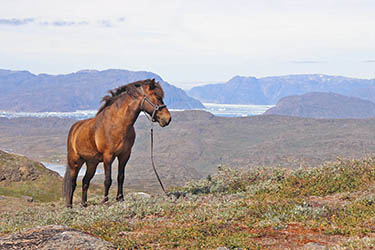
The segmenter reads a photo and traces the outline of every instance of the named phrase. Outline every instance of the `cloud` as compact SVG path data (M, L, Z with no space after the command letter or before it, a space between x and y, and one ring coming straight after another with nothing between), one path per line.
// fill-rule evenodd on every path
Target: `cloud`
M82 20L77 20L73 21L69 20L51 20L47 21L39 20L35 18L26 18L22 19L16 18L12 18L8 19L0 18L0 25L17 26L31 24L43 26L64 27L81 26L92 25L93 23L88 21ZM113 27L116 23L121 23L125 22L125 17L121 17L114 20L100 20L95 23L98 25L107 28L109 28Z
M40 22L37 24L43 25L59 27L70 26L78 26L89 25L89 22L85 21L70 21L60 20L56 20L54 21L46 21Z
M33 18L26 18L22 19L12 18L10 19L0 19L0 25L2 25L17 26L24 25L35 22L35 19Z
M124 22L125 21L125 17L120 17L122 18L118 18L117 21L120 22Z
M375 63L375 60L364 60L363 63Z
M291 63L296 64L316 64L323 63L323 61L307 60L294 60L296 61L291 61Z
M102 26L108 28L113 27L112 22L109 20L100 20L98 23Z

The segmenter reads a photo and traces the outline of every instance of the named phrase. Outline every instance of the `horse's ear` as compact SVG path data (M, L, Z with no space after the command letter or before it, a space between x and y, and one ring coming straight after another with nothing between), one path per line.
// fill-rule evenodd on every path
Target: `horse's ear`
M150 87L151 91L153 89L155 89L155 80L154 77L151 81Z

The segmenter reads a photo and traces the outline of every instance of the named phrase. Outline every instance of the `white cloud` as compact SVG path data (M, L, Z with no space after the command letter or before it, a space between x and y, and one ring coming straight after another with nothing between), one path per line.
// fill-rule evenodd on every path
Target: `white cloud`
M84 68L119 68L149 70L158 73L171 82L179 81L183 82L213 80L225 80L236 74L260 76L295 73L313 73L340 74L365 77L375 77L370 65L362 62L375 57L375 16L375 2L368 0L276 0L238 1L220 0L191 1L173 0L106 1L84 0L77 1L19 0L2 0L0 11L0 68L28 69L37 72L57 73L78 70ZM17 26L1 25L1 20L26 20L34 19L30 24ZM289 63L292 62L321 62L325 63Z

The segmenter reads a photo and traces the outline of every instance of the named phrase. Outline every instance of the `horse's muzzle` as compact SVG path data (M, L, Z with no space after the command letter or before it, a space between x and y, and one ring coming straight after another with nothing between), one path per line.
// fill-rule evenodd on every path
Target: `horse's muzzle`
M171 121L171 117L170 117L167 119L164 118L160 119L159 124L161 127L165 127L169 125Z

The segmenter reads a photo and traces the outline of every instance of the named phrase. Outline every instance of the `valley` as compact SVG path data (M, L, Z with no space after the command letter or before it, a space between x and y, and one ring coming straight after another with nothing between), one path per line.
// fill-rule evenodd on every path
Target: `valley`
M172 112L173 122L166 128L155 127L155 162L161 177L167 186L176 185L181 185L190 180L205 177L216 172L219 165L234 168L241 168L248 169L261 166L277 166L289 168L310 167L315 167L327 161L333 161L340 157L350 159L372 156L375 151L375 119L322 119L302 118L272 115L263 115L248 117L217 117L207 112L201 111ZM0 119L0 149L25 155L35 160L64 165L66 156L66 136L70 127L76 120L50 117L51 118L30 118ZM137 136L131 157L126 170L126 186L141 190L159 190L158 185L151 166L149 148L149 123L142 115L136 123L136 130ZM94 181L102 183L102 174L96 174ZM113 166L113 179L116 180L116 161Z

